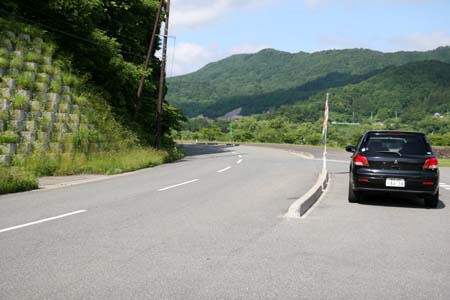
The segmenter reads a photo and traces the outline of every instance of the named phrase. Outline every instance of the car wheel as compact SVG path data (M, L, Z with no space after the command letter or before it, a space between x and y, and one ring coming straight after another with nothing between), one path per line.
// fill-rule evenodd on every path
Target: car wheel
M361 199L361 193L353 190L350 182L349 184L348 201L351 203L356 203L360 201Z
M434 195L426 196L424 200L425 200L425 206L429 208L436 208L438 204L439 198L439 192L438 192Z

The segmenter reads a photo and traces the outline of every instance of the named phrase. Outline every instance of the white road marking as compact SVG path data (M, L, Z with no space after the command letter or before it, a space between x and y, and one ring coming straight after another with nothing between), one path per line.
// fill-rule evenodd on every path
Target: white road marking
M73 212L57 216L44 219L28 223L11 227L3 229L0 230L0 234L1 233L17 229L34 225L50 221L78 214L86 212L88 210L79 210Z
M241 159L237 161L237 164L241 164L243 160L244 159Z
M242 158L242 155L238 155L239 158Z
M199 181L199 179L196 179L192 180L178 184L171 186L160 189L157 191L164 191L172 189L178 187L192 183Z
M223 169L222 169L216 172L221 173L222 173L231 169L231 167L227 167Z

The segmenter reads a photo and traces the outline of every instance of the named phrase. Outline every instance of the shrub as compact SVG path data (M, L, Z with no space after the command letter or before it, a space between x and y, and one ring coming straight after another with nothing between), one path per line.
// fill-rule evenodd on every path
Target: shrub
M14 56L10 61L10 68L15 69L21 69L23 64L23 61L21 57L19 56Z
M17 143L19 142L19 138L18 135L11 132L2 132L4 133L0 133L0 143Z
M9 193L26 191L36 189L38 188L38 182L37 178L30 173L22 169L15 167L8 167L0 165L0 194L4 194Z
M77 76L71 73L64 72L62 75L62 78L64 85L73 87L77 87L79 85L80 81Z
M41 65L40 69L41 69L42 72L48 74L52 74L53 72L53 66L51 65Z
M27 90L32 88L33 84L33 77L30 76L22 73L15 76L16 83L16 87L19 89L25 89Z
M0 57L7 58L9 56L9 52L8 50L4 48L0 48Z
M26 97L22 95L16 94L18 95L15 95L12 101L14 109L25 109L26 105L27 107L28 102Z
M0 68L6 68L9 66L9 62L8 59L4 58L0 56Z
M34 62L38 63L41 62L41 55L39 53L32 51L30 51L26 53L24 57L24 60L28 62Z
M24 66L24 70L30 72L36 72L38 68L37 65L36 65L32 63L25 63Z
M52 56L54 53L56 49L56 46L54 44L50 43L45 43L43 44L42 45L42 50L44 55L47 56Z
M61 85L62 87L61 81L56 80L52 80L50 86L49 91L55 93L59 93L61 90Z
M41 82L35 82L34 86L34 90L37 92L46 92L46 87L45 83Z

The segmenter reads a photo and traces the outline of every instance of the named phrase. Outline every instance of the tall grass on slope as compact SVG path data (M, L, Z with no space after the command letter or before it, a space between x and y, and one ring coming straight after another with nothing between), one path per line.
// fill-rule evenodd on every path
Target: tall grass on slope
M81 174L104 174L109 175L132 171L152 167L179 159L184 155L178 150L173 150L170 152L157 150L150 148L134 148L114 151L93 153L88 155L81 153L76 153L60 155L54 155L36 154L26 158L15 161L15 165L21 167L37 176L59 176Z
M30 173L25 171L18 168L5 167L0 164L0 194L12 193L17 192L21 192L38 188L38 182L36 177Z

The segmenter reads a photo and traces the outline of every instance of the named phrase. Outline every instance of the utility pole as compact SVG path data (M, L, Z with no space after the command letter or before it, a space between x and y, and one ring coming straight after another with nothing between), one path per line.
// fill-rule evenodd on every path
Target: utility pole
M166 72L165 71L166 67L167 53L167 47L169 28L170 3L170 0L166 0L165 7L165 25L163 45L162 56L161 69L159 91L157 108L156 121L156 128L155 145L157 149L161 148L162 124L161 125L163 99L164 97L164 88Z
M147 52L146 59L144 65L144 71L147 71L151 57L158 27L159 21L161 16L161 12L164 0L160 0L160 3L157 12L151 37ZM142 93L144 83L145 79L145 76L143 75L140 80L137 93L137 97L140 98Z

